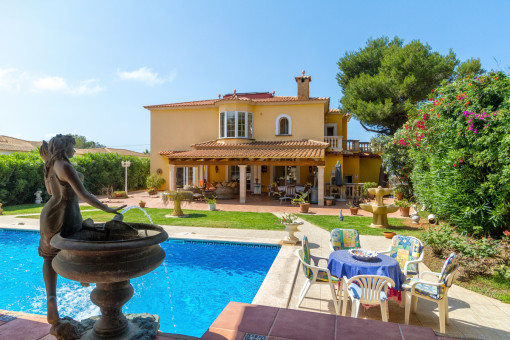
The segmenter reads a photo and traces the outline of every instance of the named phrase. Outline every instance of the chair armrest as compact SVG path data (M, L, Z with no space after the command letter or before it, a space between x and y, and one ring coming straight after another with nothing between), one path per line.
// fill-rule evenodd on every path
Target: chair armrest
M329 245L329 247L331 251L332 252L336 251L335 250L330 240Z
M429 271L425 271L421 273L420 274L419 276L420 280L423 276L427 275L430 275L435 276L439 278L441 274L441 273Z
M315 265L319 265L318 264L320 261L321 260L329 261L329 258L328 258L314 255L310 255L310 256L313 261Z
M424 261L422 260L424 259L416 259L418 260L414 260L406 261L404 264L404 275L407 276L407 274L408 266L412 264L417 264Z

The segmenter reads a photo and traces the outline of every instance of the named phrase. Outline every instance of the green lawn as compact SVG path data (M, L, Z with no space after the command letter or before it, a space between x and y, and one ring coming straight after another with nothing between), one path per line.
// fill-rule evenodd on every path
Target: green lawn
M3 215L16 215L29 214L40 213L42 209L44 206L44 204L24 204L20 205L2 206L3 211ZM96 209L90 206L80 206L80 210L85 210Z
M401 235L406 235L418 237L422 231L417 228L413 228L405 225L402 223L403 219L393 218L389 218L388 221L391 226L386 229L371 228L370 226L372 219L371 217L353 216L344 216L344 220L340 223L338 216L312 215L308 215L300 214L299 217L307 221L328 231L330 231L336 228L353 229L357 230L360 235L373 235L382 236L382 231L391 231Z
M267 230L284 230L284 226L278 224L278 218L270 213L239 212L215 211L189 210L182 211L190 216L186 218L169 218L164 216L171 213L172 209L166 209L146 208L147 213L150 215L154 223L160 225L167 225L190 226L216 228L250 229ZM124 221L128 222L149 223L147 217L138 209L133 209L125 213L124 217ZM107 221L111 219L113 215L100 211L90 211L82 213L83 218L91 218L95 221Z

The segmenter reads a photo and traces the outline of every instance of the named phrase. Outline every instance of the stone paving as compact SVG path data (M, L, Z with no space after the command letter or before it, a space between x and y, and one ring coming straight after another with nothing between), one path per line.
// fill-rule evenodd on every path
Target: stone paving
M449 302L450 324L446 328L446 334L451 337L483 339L510 339L510 305L454 285L449 291ZM294 253L298 246L283 246L253 301L253 304L284 308L296 309L297 298L305 280L303 274L299 271L298 260ZM170 237L212 240L228 240L244 242L277 243L285 236L285 231L246 230L211 228L164 226ZM301 306L300 310L329 314L335 314L328 285L318 284L311 287ZM329 257L329 233L305 221L296 235L299 239L306 234L311 244L311 254L325 257ZM424 300L419 300L417 314L411 314L411 325L429 327L439 333L439 325L437 305ZM38 230L39 224L37 219L17 218L13 216L0 216L0 228L15 229ZM265 211L270 210L296 212L296 207L282 205L258 206L253 210L250 205L243 206L232 202L218 205L221 210L252 211ZM362 248L374 250L387 250L391 241L383 237L360 235ZM390 322L404 324L404 310L397 303L389 303ZM142 199L147 202L149 207L155 207L161 199L156 197L153 202L145 198L142 192L128 200L111 200L110 204L115 205L120 201L124 204L133 205ZM0 339L4 339L3 335L8 329L4 327L10 324L19 331L17 339L49 339L53 337L21 337L24 327L18 327L15 323L0 321ZM357 318L381 320L380 308L371 308L365 311L362 307ZM323 211L336 215L339 207L328 207L320 208L312 206L312 211L323 213ZM42 323L38 329L44 329L44 319L39 316L29 316L29 321L34 318L33 322ZM192 202L192 209L207 208L207 204L200 202ZM429 270L425 266L421 265L420 271ZM3 312L9 314L13 312Z

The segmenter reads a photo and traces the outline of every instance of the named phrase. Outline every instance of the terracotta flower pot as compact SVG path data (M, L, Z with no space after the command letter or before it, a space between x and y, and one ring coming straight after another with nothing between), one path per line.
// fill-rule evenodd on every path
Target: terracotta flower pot
M410 207L400 207L400 215L403 217L409 217L410 215Z
M383 231L383 236L384 234L385 238L392 239L393 237L393 236L397 235L393 232L389 232L385 231L384 233Z
M310 203L302 203L304 204L300 204L300 212L303 213L308 213L309 209Z
M358 211L359 208L357 207L351 207L349 208L350 210L351 215L357 215Z
M146 202L139 202L139 206L142 208L145 208L146 204Z
M328 200L330 199L326 200L326 205L328 206L332 206L333 202L333 200Z

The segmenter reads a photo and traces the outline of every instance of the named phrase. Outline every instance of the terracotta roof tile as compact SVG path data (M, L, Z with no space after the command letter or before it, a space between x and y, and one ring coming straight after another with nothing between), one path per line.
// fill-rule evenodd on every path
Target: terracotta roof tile
M302 101L304 100L297 97L289 96L276 96L269 98L248 98L240 96L235 97L230 96L225 98L219 99L213 99L205 100L174 103L154 105L144 106L144 108L149 109L161 108L182 107L200 106L213 105L221 101L229 101L233 100L250 101L255 103L264 102L285 102ZM325 97L317 97L315 98L309 98L308 101L321 101L328 100L331 98Z
M249 148L264 149L275 149L284 148L288 149L297 148L326 148L330 145L324 142L305 139L301 140L277 141L254 141L246 143L241 143L231 144L218 142L218 140L204 142L191 145L191 147L198 149L245 149Z
M329 145L328 143L304 139L297 141L255 141L247 143L228 144L218 143L218 141L212 141L191 145L196 149L187 151L161 151L160 155L170 158L325 158L325 150Z
M276 159L285 158L325 158L325 149L317 148L303 148L301 149L202 149L178 152L174 151L164 151L160 152L160 155L170 158L178 159L183 158L194 158L198 159L211 158L278 158Z
M42 144L42 142L28 141L7 136L0 135L0 151L21 152L29 152L35 149Z

